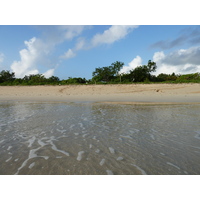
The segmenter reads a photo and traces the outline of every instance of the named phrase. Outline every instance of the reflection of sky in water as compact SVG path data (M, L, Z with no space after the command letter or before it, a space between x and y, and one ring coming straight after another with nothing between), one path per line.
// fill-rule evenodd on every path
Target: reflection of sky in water
M0 174L199 174L200 172L200 118L198 114L200 110L200 106L196 105L120 105L95 104L52 103L0 103L0 145L1 159Z

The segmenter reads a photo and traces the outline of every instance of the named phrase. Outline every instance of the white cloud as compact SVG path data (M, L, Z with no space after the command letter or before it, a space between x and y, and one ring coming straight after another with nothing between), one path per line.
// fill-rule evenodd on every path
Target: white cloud
M47 74L53 75L54 72L56 67L59 62L58 58L54 59L56 58L51 57L51 53L56 46L57 45L64 42L64 41L74 39L72 38L76 37L82 33L82 31L88 26L39 26L38 29L42 30L43 36L39 38L34 37L28 41L25 41L24 43L26 47L19 52L20 56L20 60L18 61L14 61L11 66L11 71L15 72L15 76L21 78L25 76L26 75L33 74L37 74L44 70L38 69L41 68L52 68L48 70L43 74ZM64 59L70 58L75 56L75 54L70 48L63 56ZM52 66L52 64L54 69L53 71Z
M160 61L165 59L165 55L163 51L159 52L154 53L153 60L156 62Z
M93 37L91 42L93 47L103 44L109 44L114 43L114 42L119 40L125 37L129 32L138 27L139 26L129 25L113 25L107 30L106 30L101 34L97 34Z
M74 48L73 49L73 53L71 52L72 50L68 50L68 52L64 53L66 54L59 57L64 58L70 58L75 56L74 54L75 51L92 49L93 48L102 44L110 44L122 39L133 30L139 26L133 25L114 25L109 28L110 29L105 30L102 34L98 33L94 35L91 39L86 40L85 38L81 37L77 39L77 42ZM81 32L81 27L79 31ZM68 38L70 35L70 33L67 34L69 35ZM83 29L85 28L83 27L82 27ZM77 30L78 32L78 29Z
M80 26L72 25L68 25L64 26L59 26L61 31L62 29L64 32L64 38L68 40L70 40L77 36L81 34L84 29L89 27L90 26L78 25Z
M133 30L139 26L133 25L114 25L109 28L110 29L105 30L102 34L98 33L96 34L91 38L86 40L84 37L79 37L75 46L73 49L69 49L65 54L60 56L60 58L66 59L71 58L75 56L75 52L81 50L88 50L93 48L102 44L110 44L122 39ZM69 32L66 34L67 38L71 38L71 34L74 36L78 36L85 28L85 26L79 27L79 25L76 29L76 26L70 26L74 28L73 29L72 32ZM62 28L65 29L65 27Z
M136 56L136 58L134 58L129 64L128 62L128 66L124 66L120 71L119 73L121 73L119 74L125 73L125 74L130 72L130 70L132 70L136 68L137 67L142 65L142 60L140 56Z
M166 55L165 56L164 52L158 52L154 53L153 60L154 61L156 62L158 68L157 69L155 73L156 74L165 73L170 74L174 72L174 73L178 74L182 74L191 73L200 72L200 47L190 47L192 48L185 49L181 49L177 51L175 51Z
M83 38L79 38L77 41L75 48L76 52L78 50L84 49L86 45L85 39Z
M44 73L42 74L47 78L48 78L52 76L53 76L55 69L50 69L48 70Z
M52 25L48 26L37 26L38 29L42 31L43 35L43 40L47 41L48 43L53 45L61 43L67 40L71 40L76 37L80 35L84 30L90 27L91 26L78 25L80 26L74 25L63 25L59 26Z
M64 53L65 54L59 57L63 59L68 59L76 56L76 54L71 50L73 49L69 49L68 51Z
M18 77L22 77L26 75L33 74L35 74L39 72L36 68L36 62L38 58L38 52L36 48L35 47L36 39L35 37L27 41L24 42L27 48L26 49L22 49L19 53L20 53L20 56L21 60L19 61L14 61L11 66L12 71L15 72L15 76Z

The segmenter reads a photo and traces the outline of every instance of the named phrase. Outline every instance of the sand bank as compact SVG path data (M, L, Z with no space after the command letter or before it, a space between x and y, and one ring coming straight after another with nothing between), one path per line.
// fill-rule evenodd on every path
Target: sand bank
M55 86L0 86L0 101L9 101L48 102L103 102L108 103L143 104L158 104L185 103L183 104L192 103L200 103L200 84L132 84L122 85L119 84L115 85L77 85Z

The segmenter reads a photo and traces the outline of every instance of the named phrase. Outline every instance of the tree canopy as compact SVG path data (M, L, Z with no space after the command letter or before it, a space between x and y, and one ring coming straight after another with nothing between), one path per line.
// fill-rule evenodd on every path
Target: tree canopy
M13 71L12 73L8 71L4 70L3 69L0 73L0 83L13 81L15 78L15 74Z
M123 67L124 63L119 61L117 61L113 63L112 62L111 66L103 67L96 68L94 72L92 73L93 79L96 82L110 82L112 80L116 79L121 68Z
M151 73L156 71L157 67L156 63L150 60L146 65L139 66L125 74L119 74L120 71L124 65L124 63L119 61L114 62L109 66L95 68L95 70L92 74L92 79L86 80L85 78L77 77L71 78L73 77L68 77L68 79L60 80L58 77L54 76L47 78L42 74L33 74L27 75L22 78L15 78L15 73L7 70L2 70L0 73L0 85L55 85L78 84L97 84L108 83L112 84L117 83L133 83L133 82L137 83L142 82L142 83L157 82L183 83L193 82L200 83L200 73L186 74L182 75L173 73L169 74L162 73L156 76Z
M151 72L155 72L157 67L155 62L153 62L150 60L149 60L147 65L139 66L134 69L135 70L130 71L130 73L132 77L134 82L142 82L146 80L151 81L153 76L152 77Z

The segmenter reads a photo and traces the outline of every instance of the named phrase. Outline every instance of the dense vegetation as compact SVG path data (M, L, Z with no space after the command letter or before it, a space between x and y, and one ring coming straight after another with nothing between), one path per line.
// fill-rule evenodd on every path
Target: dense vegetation
M92 75L92 79L87 80L84 78L79 78L81 77L75 78L70 77L65 80L60 80L57 76L52 76L48 78L41 74L29 75L22 78L15 78L15 73L10 71L2 70L0 73L0 85L55 85L78 84L115 84L122 83L120 84L137 83L156 83L160 82L167 83L200 83L200 73L187 74L183 75L173 73L171 74L166 74L162 73L156 76L151 74L151 73L156 71L157 68L156 63L149 60L147 65L139 66L132 70L127 73L121 74L119 73L122 68L124 64L123 62L116 61L109 66L96 68Z

